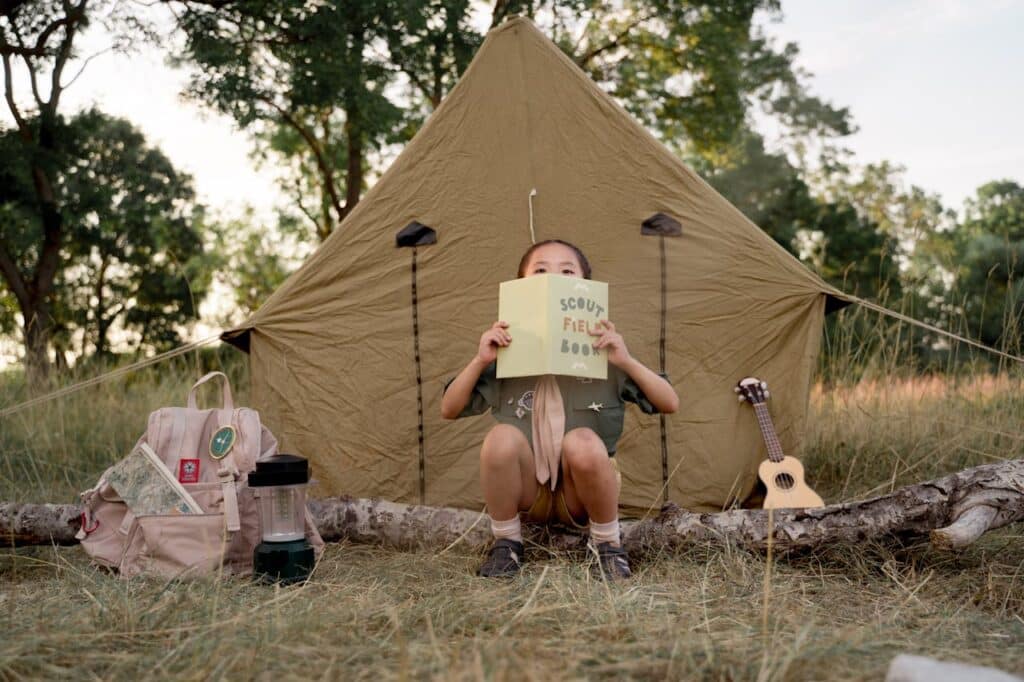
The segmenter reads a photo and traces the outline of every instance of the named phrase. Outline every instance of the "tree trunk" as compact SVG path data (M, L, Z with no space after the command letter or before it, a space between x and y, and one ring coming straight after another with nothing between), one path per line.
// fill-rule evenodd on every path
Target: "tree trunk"
M805 510L774 510L770 532L766 510L735 510L717 513L689 513L669 503L658 517L642 521L622 523L626 547L635 555L696 544L731 543L755 550L766 549L770 541L776 551L807 549L840 544L857 545L867 540L907 540L931 536L934 546L946 549L963 547L987 531L1024 519L1024 459L975 467L932 481L911 485L874 499ZM309 507L325 540L375 543L393 547L442 549L454 545L483 548L491 541L488 518L480 512L400 504L377 500L338 497L310 501ZM0 541L7 545L74 544L81 509L76 505L2 503L0 507ZM531 528L530 533L559 548L583 547L585 538L553 529Z
M50 366L49 351L53 328L53 323L46 303L41 301L36 303L26 311L23 311L24 325L25 360L26 370L30 385L37 386L41 383L45 383L50 377Z

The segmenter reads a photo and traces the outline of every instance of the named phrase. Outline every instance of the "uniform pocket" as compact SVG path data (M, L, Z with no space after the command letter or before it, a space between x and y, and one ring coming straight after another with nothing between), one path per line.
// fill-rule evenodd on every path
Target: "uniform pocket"
M601 439L609 451L613 451L622 432L624 416L624 405L614 394L606 391L595 390L593 391L582 391L573 396L570 402L572 410L566 410L566 433L575 428L589 428Z

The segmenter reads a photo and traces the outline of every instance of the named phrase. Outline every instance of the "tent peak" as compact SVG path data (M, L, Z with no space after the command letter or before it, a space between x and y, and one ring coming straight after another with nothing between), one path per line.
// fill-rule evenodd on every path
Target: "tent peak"
M528 26L536 30L540 30L532 20L528 16L521 14L512 14L504 18L501 23L489 30L487 34L496 33L518 26Z

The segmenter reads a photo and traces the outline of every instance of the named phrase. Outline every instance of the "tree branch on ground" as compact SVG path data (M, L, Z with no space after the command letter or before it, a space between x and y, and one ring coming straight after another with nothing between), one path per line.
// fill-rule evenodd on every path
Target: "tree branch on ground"
M771 545L776 552L807 550L838 545L857 546L867 541L903 543L930 537L933 545L943 549L960 549L975 541L985 532L1024 520L1024 458L967 469L938 479L903 487L889 494L867 500L829 505L818 509L732 510L715 513L691 513L669 503L656 518L622 522L624 544L633 555L640 555L706 544L730 544L761 552ZM324 540L373 543L399 548L443 549L456 545L472 548L486 547L493 539L485 513L451 508L438 508L347 497L335 497L309 501L309 507ZM78 505L0 503L0 537L15 545L50 544L74 544L82 509ZM585 537L552 527L530 527L534 540L546 536L546 542L563 549L583 548Z

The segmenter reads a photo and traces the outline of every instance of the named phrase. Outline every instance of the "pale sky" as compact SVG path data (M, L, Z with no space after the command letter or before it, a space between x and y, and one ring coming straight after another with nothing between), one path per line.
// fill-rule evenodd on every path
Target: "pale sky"
M836 105L849 107L860 131L846 141L861 163L889 160L906 166L908 181L942 195L945 204L959 210L964 198L973 194L979 184L1006 177L1024 185L1024 39L1024 3L1017 0L859 0L855 2L783 0L784 21L771 27L770 33L800 46L799 64L814 74L812 91Z

